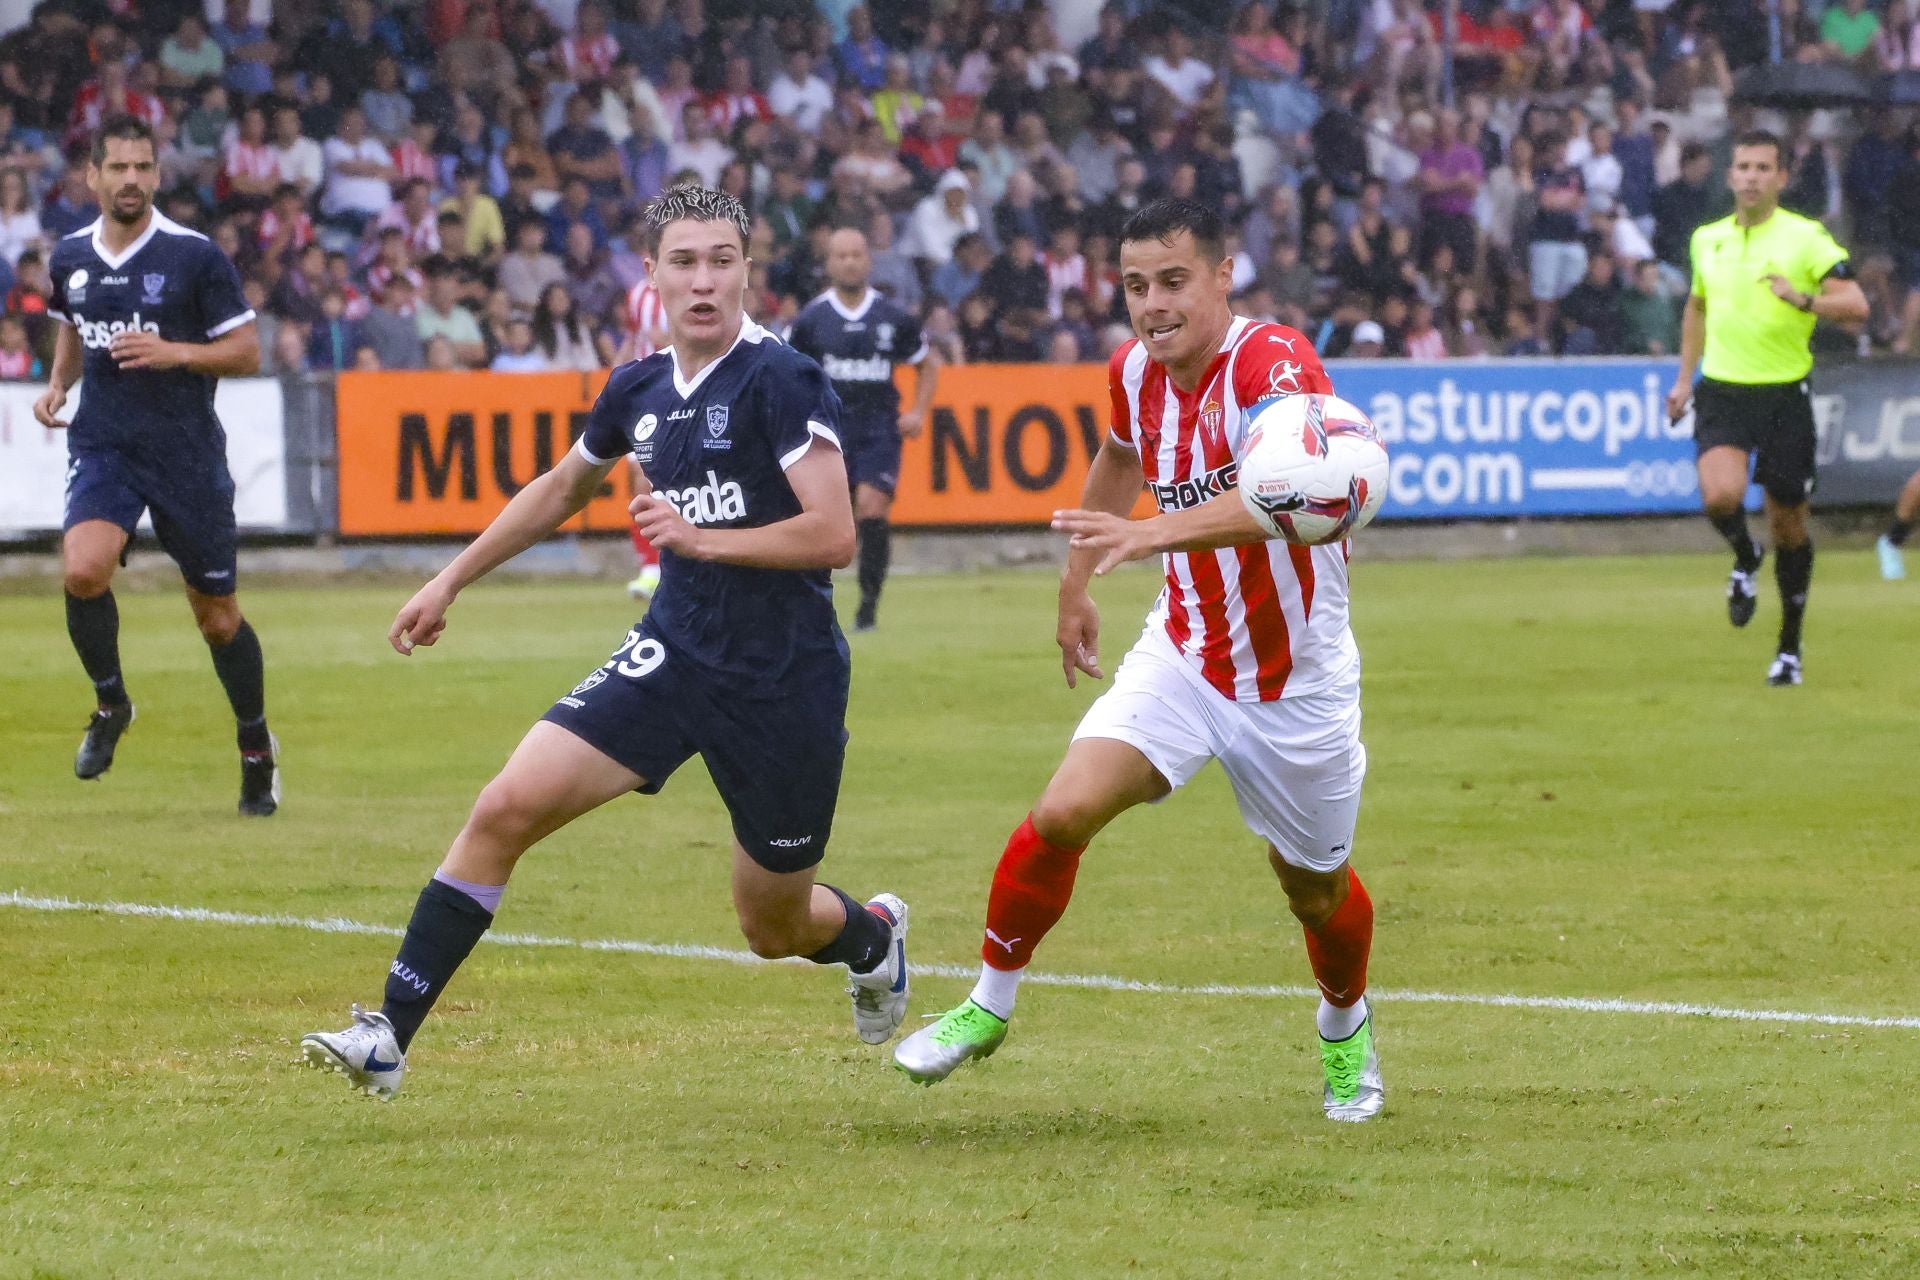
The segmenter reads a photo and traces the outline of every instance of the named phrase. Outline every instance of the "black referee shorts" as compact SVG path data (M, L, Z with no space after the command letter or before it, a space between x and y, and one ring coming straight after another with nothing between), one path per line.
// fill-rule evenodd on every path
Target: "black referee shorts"
M1694 435L1697 453L1728 445L1748 453L1754 460L1753 478L1774 502L1788 507L1806 503L1815 489L1817 436L1808 381L1769 384L1734 384L1701 377L1694 390Z

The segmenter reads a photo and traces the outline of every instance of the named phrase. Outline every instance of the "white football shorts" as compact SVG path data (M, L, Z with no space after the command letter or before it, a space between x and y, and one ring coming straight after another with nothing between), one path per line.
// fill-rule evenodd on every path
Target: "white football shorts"
M1093 703L1074 733L1074 740L1105 737L1137 748L1176 791L1216 758L1227 775L1244 821L1253 833L1269 841L1287 863L1320 872L1336 870L1350 855L1367 759L1360 735L1359 677L1320 692L1266 702L1237 702L1221 695L1183 658L1159 625L1151 623L1114 674L1111 688Z

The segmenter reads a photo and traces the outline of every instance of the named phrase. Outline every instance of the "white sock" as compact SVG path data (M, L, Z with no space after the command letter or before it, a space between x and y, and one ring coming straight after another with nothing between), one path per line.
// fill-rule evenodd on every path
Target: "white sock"
M1316 1017L1319 1035L1329 1041L1340 1041L1352 1036L1364 1022L1368 1014L1367 1000L1363 997L1348 1007L1335 1006L1322 997Z
M1003 1020L1009 1020L1015 1006L1017 989L1024 970L1002 970L983 964L980 977L970 996L972 1001Z

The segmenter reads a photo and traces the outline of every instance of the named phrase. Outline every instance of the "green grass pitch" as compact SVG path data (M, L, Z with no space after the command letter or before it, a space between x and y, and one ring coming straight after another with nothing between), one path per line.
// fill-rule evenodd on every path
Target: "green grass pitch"
M414 1048L407 1093L383 1106L296 1065L295 1039L379 995L388 937L0 906L0 1277L359 1275L493 1277L747 1276L1896 1277L1920 1276L1920 1030L1394 1000L1394 991L1695 1002L1747 1009L1920 1016L1915 763L1920 589L1879 583L1865 554L1823 552L1814 588L1803 689L1767 689L1773 584L1749 632L1726 627L1717 558L1370 564L1353 566L1372 767L1355 856L1379 907L1373 970L1389 1111L1364 1127L1321 1118L1309 998L1028 987L1005 1049L935 1089L915 1089L853 1035L837 978L814 969L540 946L481 946ZM249 586L244 600L264 642L289 791L278 818L241 821L230 725L204 650L175 591L121 590L126 670L141 716L105 781L76 783L69 766L88 705L54 589L0 595L0 892L400 925L467 806L530 722L617 643L633 609L614 585L501 583L471 590L439 648L402 661L383 640L406 583ZM826 877L860 895L891 888L911 902L916 961L971 966L993 860L1051 770L1090 691L1063 688L1052 642L1052 577L1033 573L896 580L878 633L856 638L852 750ZM1041 952L1039 969L1177 984L1309 982L1298 930L1215 770L1185 793L1122 819L1087 855L1072 911ZM721 809L696 764L656 799L613 804L529 854L505 901L502 931L734 948ZM1110 665L1133 640L1156 580L1138 569L1101 585ZM926 976L912 1015L945 1009L967 982Z

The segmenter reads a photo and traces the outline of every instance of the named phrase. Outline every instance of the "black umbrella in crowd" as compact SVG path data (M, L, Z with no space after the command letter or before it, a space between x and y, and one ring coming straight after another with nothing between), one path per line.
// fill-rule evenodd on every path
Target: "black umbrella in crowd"
M1743 70L1735 77L1734 98L1736 102L1793 110L1807 110L1869 103L1876 99L1875 86L1866 76L1844 65L1824 62L1782 62L1756 65Z
M1920 105L1920 70L1903 70L1885 75L1880 82L1878 97L1881 102L1893 105Z

